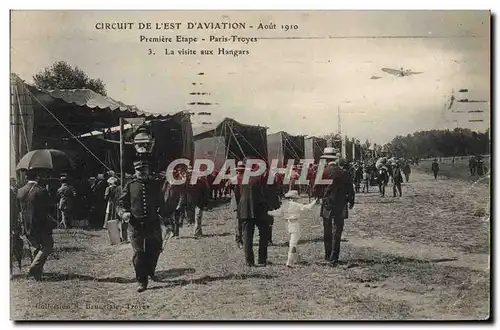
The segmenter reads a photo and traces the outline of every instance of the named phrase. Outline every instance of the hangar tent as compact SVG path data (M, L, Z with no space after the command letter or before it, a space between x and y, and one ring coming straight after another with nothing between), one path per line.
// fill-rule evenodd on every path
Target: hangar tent
M109 128L118 126L121 118L170 119L171 115L144 112L134 106L130 106L87 89L61 90L54 90L42 91L26 83L16 75L11 74L11 174L15 175L15 165L24 154L30 150L46 148L52 148L65 151L77 166L74 173L83 176L103 172L110 169L115 170L119 169L117 154L104 139L92 137L84 140L78 136L90 132L99 131L106 132Z
M300 159L304 159L305 154L304 145L304 136L300 135L296 136L291 135L285 132L281 131L267 136L268 155L270 161L273 159L278 159L278 167L281 168L286 167L288 160L293 159L298 163Z
M198 127L193 127L194 145L194 159L200 159L204 158L213 160L216 164L216 169L220 169L226 159L231 159L240 160L246 157L255 157L263 159L267 159L267 150L266 127L242 124L231 118L225 118L219 122L212 124L205 124Z
M162 172L166 170L170 162L179 158L193 159L194 145L189 112L182 111L174 114L163 115L162 119L128 118L124 119L123 135L125 148L124 161L124 171L127 173L133 173L133 162L135 154L135 150L132 143L134 134L137 128L142 125L147 126L151 134L155 141L152 158L152 169L156 172ZM110 157L109 161L112 165L113 169L119 169L120 145L120 126L116 126L110 128L105 131L95 131L84 134L78 137L83 142L91 140L93 145L102 145L109 151Z
M304 140L304 145L305 159L314 159L315 162L318 163L320 158L323 153L324 150L327 146L327 142L325 139L316 137L309 137Z

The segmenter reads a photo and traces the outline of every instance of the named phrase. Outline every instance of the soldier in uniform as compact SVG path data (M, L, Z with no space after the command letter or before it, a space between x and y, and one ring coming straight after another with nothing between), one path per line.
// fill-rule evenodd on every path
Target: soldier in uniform
M148 277L156 282L155 270L160 253L162 249L162 241L161 218L159 214L163 214L163 208L164 206L161 182L150 175L149 165L146 161L142 160L134 162L135 174L135 178L126 184L118 202L118 214L124 221L128 221L129 225L130 239L134 251L133 258L133 263L135 270L137 280L139 284L137 291L142 292L147 289L148 281Z

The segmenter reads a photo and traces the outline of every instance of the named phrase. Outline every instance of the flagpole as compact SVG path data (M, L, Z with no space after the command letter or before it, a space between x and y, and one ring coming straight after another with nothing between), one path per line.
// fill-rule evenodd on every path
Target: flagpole
M120 132L120 180L122 191L124 187L124 180L125 176L124 171L124 138L123 134L124 126L124 122L123 118L119 118Z

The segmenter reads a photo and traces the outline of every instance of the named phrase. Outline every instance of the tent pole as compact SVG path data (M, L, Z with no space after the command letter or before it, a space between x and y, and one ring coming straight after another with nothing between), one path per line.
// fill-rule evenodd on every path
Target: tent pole
M123 133L124 127L124 122L123 118L119 118L120 132L120 182L122 190L123 190L124 186L124 180L125 176L124 171L124 144L125 146Z
M12 94L16 92L14 91L12 92L11 93L11 109L14 115L13 117L14 137L14 144L15 162L14 167L15 165L16 167L20 160L20 147L19 149L20 143L20 131L19 127L20 123L20 115L19 110L15 105L14 96L16 96ZM16 173L16 179L18 184L21 178L20 174L17 170Z

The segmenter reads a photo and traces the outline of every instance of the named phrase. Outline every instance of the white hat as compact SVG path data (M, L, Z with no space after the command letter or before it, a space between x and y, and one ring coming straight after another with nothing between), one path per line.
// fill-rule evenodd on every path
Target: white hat
M338 157L337 149L332 147L326 147L328 148L324 148L323 155L319 158L322 159L327 159L336 160L340 157Z
M110 177L107 181L108 184L113 184L117 182L119 180L115 177Z
M295 199L299 198L299 194L297 190L291 190L286 193L285 193L284 197L287 198Z

